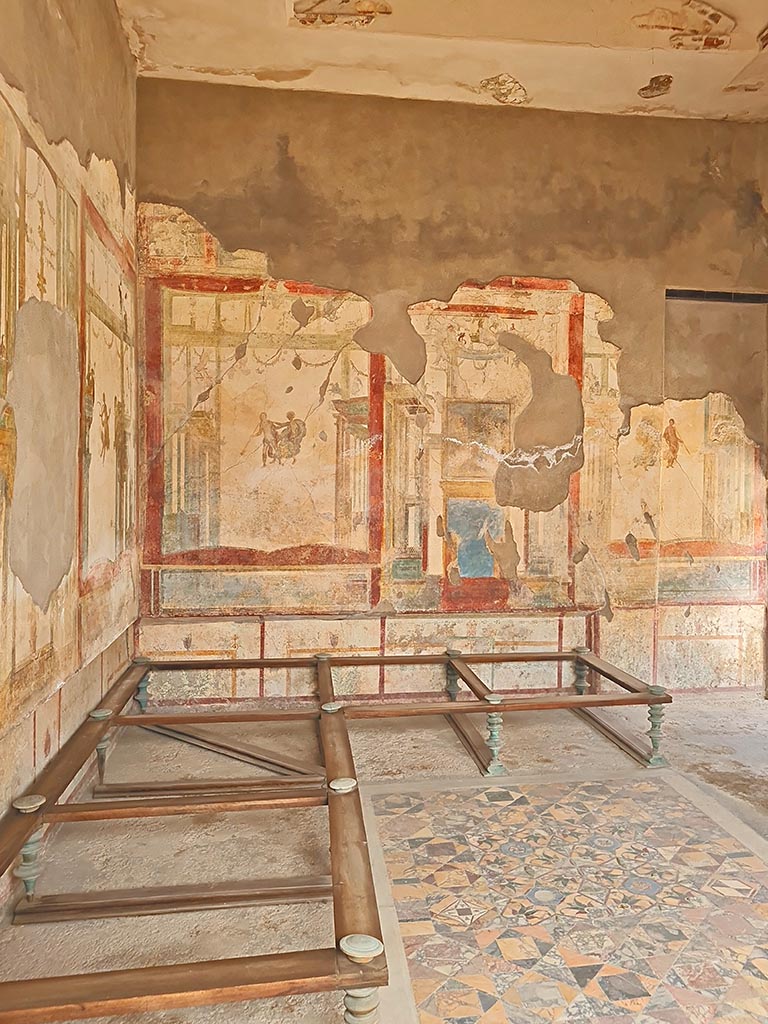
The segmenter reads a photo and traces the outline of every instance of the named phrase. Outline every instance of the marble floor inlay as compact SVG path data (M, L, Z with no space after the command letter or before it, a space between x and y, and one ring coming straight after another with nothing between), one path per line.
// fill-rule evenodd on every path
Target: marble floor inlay
M372 798L421 1024L534 1024L541 1021L655 1024L768 1024L768 865L659 775L639 779L594 782L505 785L480 790L448 790L378 794Z

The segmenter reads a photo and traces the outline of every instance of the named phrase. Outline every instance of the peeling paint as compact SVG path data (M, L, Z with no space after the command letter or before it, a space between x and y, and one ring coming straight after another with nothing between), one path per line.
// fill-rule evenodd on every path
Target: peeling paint
M499 336L499 344L512 351L530 372L532 396L527 406L517 417L514 433L515 448L507 455L497 471L495 479L496 500L503 506L509 505L534 511L549 511L566 499L571 475L582 467L584 459L582 440L584 413L578 387L569 375L554 373L551 356L514 333L506 333Z
M133 183L135 159L135 122L130 114L135 102L135 68L115 7L113 3L89 3L86 18L81 0L58 0L56 4L41 0L4 0L2 11L2 47L0 51L0 75L11 85L24 93L31 117L40 124L49 143L56 144L66 139L74 148L83 167L88 167L92 154L111 162L116 169L124 197L126 185Z

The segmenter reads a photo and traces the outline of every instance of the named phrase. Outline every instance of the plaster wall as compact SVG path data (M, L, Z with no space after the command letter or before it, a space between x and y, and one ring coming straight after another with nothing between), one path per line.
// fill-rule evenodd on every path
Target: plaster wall
M135 72L115 8L98 0L10 0L4 4L0 45L0 811L29 783L81 723L133 653L133 625L137 612L136 475L135 218L134 179L135 131Z
M678 689L760 685L763 677L767 232L761 126L696 121L659 121L326 95L299 95L217 85L144 80L139 85L138 184L145 363L145 534L140 642L145 654L205 651L279 655L325 649L375 651L591 646L650 681ZM236 672L214 677L192 673L156 695L208 699L304 693L310 681ZM365 673L343 684L362 693L439 689L428 673ZM493 681L525 689L568 684L554 672Z

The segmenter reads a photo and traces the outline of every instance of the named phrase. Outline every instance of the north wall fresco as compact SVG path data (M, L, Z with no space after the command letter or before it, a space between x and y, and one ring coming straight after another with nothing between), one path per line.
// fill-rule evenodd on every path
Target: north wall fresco
M567 279L512 276L458 284L449 301L424 298L408 307L410 322L426 347L426 368L415 384L385 356L365 351L354 337L373 319L371 305L364 296L270 276L267 253L228 252L182 209L143 203L139 216L139 246L144 308L146 505L141 642L146 653L209 651L234 657L297 654L330 648L361 653L528 647L556 649L585 642L645 678L676 687L747 686L761 682L765 567L764 479L758 450L728 394L708 391L702 396L622 409L618 381L619 348L604 340L599 328L616 314L604 299ZM744 307L671 294L667 301L666 369L673 375L675 341L717 318L723 331L750 331L765 352L765 304ZM180 685L186 696L229 697L307 693L312 681L297 673L233 673L229 680L195 674ZM378 669L353 672L339 685L358 692L440 689L427 670L380 673ZM523 689L562 685L562 673L533 666L506 682Z
M123 661L128 653L123 635L137 613L136 475L135 218L132 192L120 182L114 163L92 156L85 167L69 142L51 143L28 112L25 95L0 82L0 735L39 706L47 709L39 725L49 740L37 768L63 739L60 689L82 665L96 664L97 688L84 688L93 703L101 695L101 653L118 639ZM43 703L54 694L56 709Z

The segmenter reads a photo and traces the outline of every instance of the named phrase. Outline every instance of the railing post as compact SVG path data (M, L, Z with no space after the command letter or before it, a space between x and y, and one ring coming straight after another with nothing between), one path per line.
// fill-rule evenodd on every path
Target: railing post
M105 779L106 757L110 742L110 733L106 732L96 745L97 766L99 782L103 784ZM96 721L103 721L109 719L112 715L112 711L108 709L97 708L89 713L89 718Z
M379 988L345 989L344 1002L345 1011L343 1020L346 1024L379 1024ZM384 947L380 940L368 935L351 935L341 938L339 945L342 953L353 963L362 964L369 963L384 952Z
M139 680L134 698L139 706L142 713L146 712L148 704L149 668L149 661L146 659L139 658L133 660L139 664L147 664L147 671Z
M14 876L23 882L27 901L32 901L34 897L36 884L42 870L39 861L39 857L44 828L41 824L26 841L21 850L21 860L13 872ZM46 798L38 793L18 798L12 802L12 807L22 814L32 814L39 810L46 802Z
M450 701L455 702L460 691L459 678L457 672L449 662L446 666L446 692ZM445 654L450 658L457 658L461 656L462 651L451 649L446 649Z
M487 745L491 755L491 759L486 770L486 775L491 776L506 774L506 769L499 757L501 746L501 733L503 725L503 715L498 712L489 712L486 717L488 733ZM502 696L495 694L489 694L484 699L490 705L502 703Z
M650 739L651 747L651 755L648 761L648 767L664 767L668 765L666 758L660 753L661 729L665 713L664 704L649 704L648 716L650 721L650 727L647 733ZM648 688L650 694L657 696L663 696L666 692L663 686L653 685Z
M587 687L587 678L588 666L579 660L578 656L589 653L589 648L585 647L574 647L571 652L577 656L573 663L574 685L577 694L582 695L586 693Z

